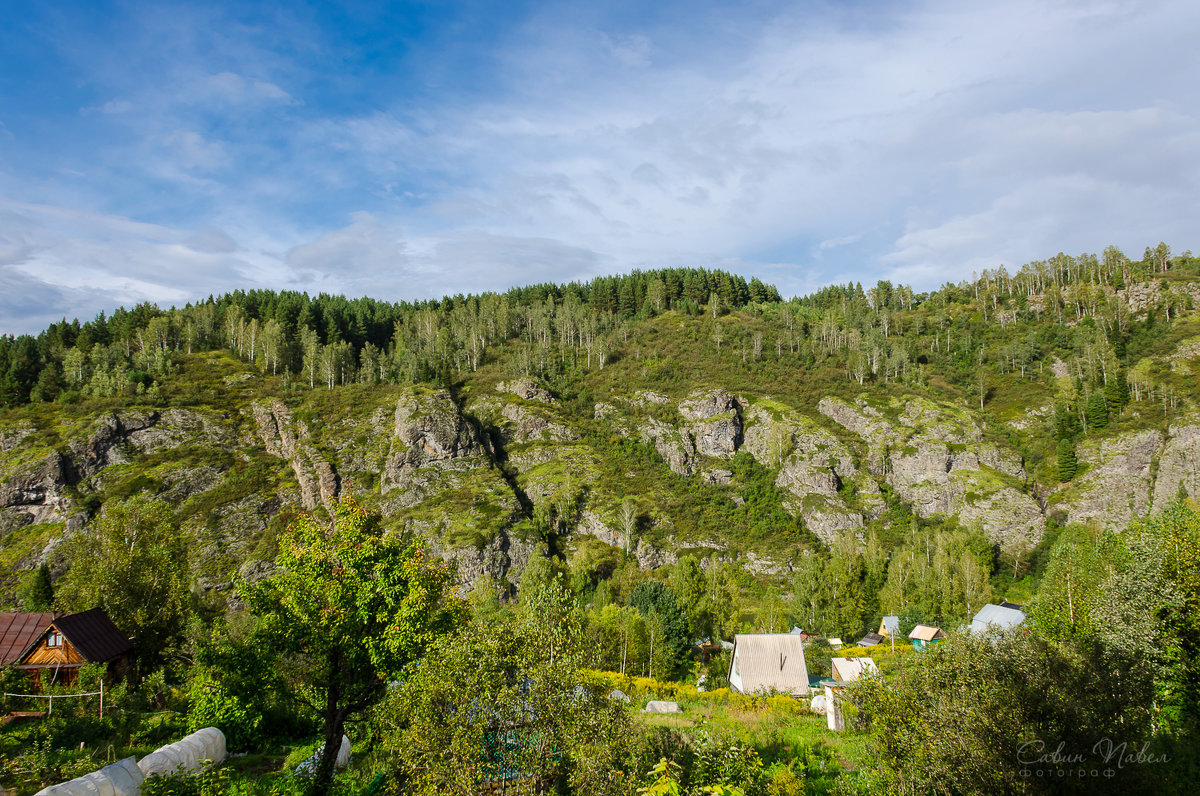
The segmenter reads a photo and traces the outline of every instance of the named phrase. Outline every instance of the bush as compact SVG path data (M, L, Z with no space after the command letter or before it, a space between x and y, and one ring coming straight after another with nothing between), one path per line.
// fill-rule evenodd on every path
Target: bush
M263 718L262 713L255 707L229 691L216 681L202 675L194 679L189 690L190 708L188 716L188 731L193 732L206 727L216 727L224 733L229 749L244 749L258 742L261 738L260 728Z

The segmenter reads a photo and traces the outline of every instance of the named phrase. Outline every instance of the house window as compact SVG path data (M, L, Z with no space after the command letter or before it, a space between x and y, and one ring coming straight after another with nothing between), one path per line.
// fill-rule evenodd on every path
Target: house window
M47 647L61 647L63 644L63 638L62 634L52 629L47 636Z

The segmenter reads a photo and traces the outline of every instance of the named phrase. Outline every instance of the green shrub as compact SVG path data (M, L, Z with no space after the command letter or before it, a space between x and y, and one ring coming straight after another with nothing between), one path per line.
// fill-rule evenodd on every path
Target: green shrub
M259 741L261 737L260 730L263 718L261 711L226 689L221 683L204 676L199 676L193 680L189 692L190 709L188 717L188 731L193 732L206 727L215 727L223 731L229 749L243 749Z

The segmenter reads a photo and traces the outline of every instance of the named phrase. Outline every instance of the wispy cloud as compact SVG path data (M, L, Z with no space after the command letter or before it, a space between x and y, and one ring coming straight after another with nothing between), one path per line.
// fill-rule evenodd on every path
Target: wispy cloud
M376 18L352 23L286 10L263 16L222 4L150 11L129 21L126 64L78 31L59 48L88 80L89 92L70 112L78 129L37 139L39 104L7 117L6 153L0 153L0 196L20 219L0 233L0 260L66 302L88 316L115 299L171 301L249 285L415 297L676 263L727 266L777 282L785 293L809 291L831 281L897 279L928 288L985 267L1116 244L1134 250L1160 239L1189 247L1200 202L1192 188L1200 175L1200 93L1186 58L1200 23L1200 6L1175 0L950 3L927 0L905 6L752 4L735 14L702 3L647 9L642 17L595 5L582 21L550 4L523 18L447 14L401 35ZM0 329L34 329L45 313L0 306ZM74 288L106 281L113 287L75 298ZM1155 58L1123 57L1152 43Z

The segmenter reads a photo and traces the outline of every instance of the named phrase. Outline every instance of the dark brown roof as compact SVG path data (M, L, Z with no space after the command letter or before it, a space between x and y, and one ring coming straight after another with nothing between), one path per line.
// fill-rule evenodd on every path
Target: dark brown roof
M0 613L0 665L12 664L33 644L55 619L55 613Z
M61 616L54 620L54 624L69 642L89 661L96 663L109 661L132 649L132 642L114 624L102 608L95 608L83 612Z

